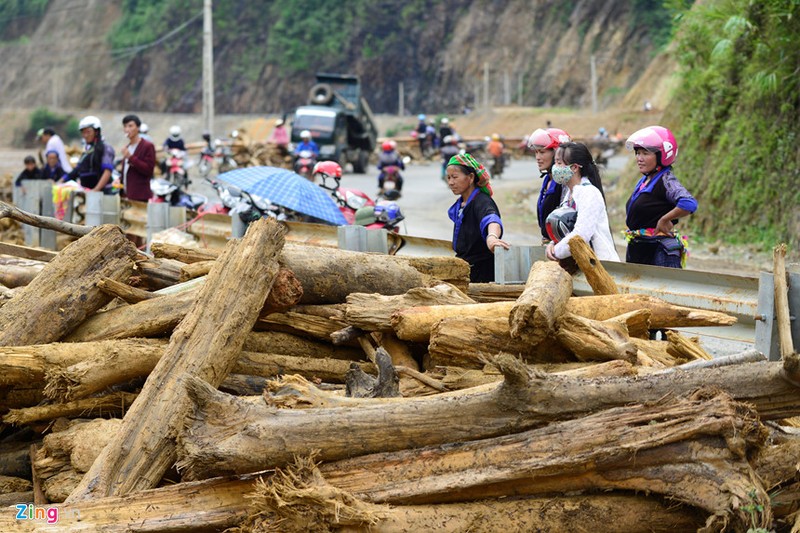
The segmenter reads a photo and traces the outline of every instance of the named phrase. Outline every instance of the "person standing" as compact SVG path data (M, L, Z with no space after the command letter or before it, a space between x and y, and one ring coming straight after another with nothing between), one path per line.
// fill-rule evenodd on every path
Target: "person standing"
M147 202L151 196L150 181L153 176L156 161L154 145L140 135L141 122L137 115L125 115L122 121L124 133L128 140L128 144L122 149L121 154L123 160L122 179L124 196L131 200Z
M602 191L592 183L600 183L599 171L586 144L569 142L561 144L556 151L554 164L551 170L553 180L568 191L563 206L568 207L566 211L575 210L574 227L569 228L567 224L558 224L558 210L554 210L548 217L551 241L546 248L546 256L551 260L560 260L571 256L568 242L576 235L582 237L585 242L590 245L599 260L620 261L612 237L605 203Z
M102 137L101 121L95 116L86 116L79 123L79 129L85 143L84 151L76 166L69 174L69 179L78 181L83 188L93 191L103 191L111 182L111 177L114 166L114 159L115 153L113 147L105 143Z
M554 163L555 149L563 142L570 142L571 138L564 130L553 128L543 129L539 128L533 131L528 138L527 145L534 152L542 180L543 180L537 202L537 217L542 239L541 243L544 247L551 241L546 229L546 220L549 214L561 204L565 194L564 188L552 179L551 169Z
M45 146L44 151L45 155L51 151L55 151L58 155L60 165L66 172L70 172L73 168L66 153L64 143L60 136L56 134L53 128L48 127L38 130L37 135L40 140Z
M288 155L288 147L290 140L289 134L287 130L283 119L277 119L275 122L275 126L268 138L266 143L275 145L281 155L284 156Z
M686 239L675 230L678 219L694 213L698 206L696 200L674 175L672 166L678 155L678 147L675 137L669 129L655 125L634 132L626 141L626 148L634 151L639 171L642 175L626 204L627 245L626 262L674 268L684 268L686 259Z
M468 154L459 154L452 157L447 166L447 183L453 194L459 197L448 211L449 218L454 222L453 247L457 257L463 259L470 264L470 282L491 282L495 280L494 267L494 251L498 246L509 250L510 244L502 240L503 227L499 209L491 197L490 175L487 169Z
M66 175L66 173L60 165L58 154L54 151L50 151L45 154L46 162L42 169L42 177L45 179L49 179L54 182L60 182Z

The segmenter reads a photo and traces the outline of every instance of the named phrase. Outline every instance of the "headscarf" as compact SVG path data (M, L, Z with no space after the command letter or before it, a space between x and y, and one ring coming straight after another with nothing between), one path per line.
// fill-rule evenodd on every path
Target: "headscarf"
M490 174L488 170L472 156L469 154L459 154L452 156L447 165L459 165L474 169L478 178L477 187L484 193L490 196L494 195L490 185Z

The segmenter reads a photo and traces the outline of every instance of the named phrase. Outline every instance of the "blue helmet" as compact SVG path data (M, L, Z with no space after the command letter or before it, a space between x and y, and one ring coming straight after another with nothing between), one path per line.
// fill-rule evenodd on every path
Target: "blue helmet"
M377 203L374 209L374 214L377 220L387 223L394 223L403 218L400 207L396 202L390 201L382 201Z
M424 114L419 114L418 116L418 120L422 121L426 120L426 115Z

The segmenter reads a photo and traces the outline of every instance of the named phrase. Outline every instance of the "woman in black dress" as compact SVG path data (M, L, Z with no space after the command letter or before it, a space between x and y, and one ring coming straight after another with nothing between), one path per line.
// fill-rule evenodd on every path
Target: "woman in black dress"
M454 221L453 246L456 256L470 263L470 282L494 282L494 251L497 246L508 249L510 245L501 239L503 230L499 209L491 197L492 191L489 182L490 176L487 169L468 154L459 154L451 157L446 170L446 176L449 189L460 198L448 210L449 218Z

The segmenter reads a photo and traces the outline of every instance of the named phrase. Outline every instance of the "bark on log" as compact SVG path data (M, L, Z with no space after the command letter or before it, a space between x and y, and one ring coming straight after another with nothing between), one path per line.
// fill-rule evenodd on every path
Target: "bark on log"
M588 319L569 313L564 313L557 321L557 332L556 337L560 343L574 354L580 361L604 361L617 359L626 361L633 364L637 359L637 348L630 340L627 331L627 327L623 324L611 322L604 322Z
M218 386L232 369L247 334L251 329L269 293L278 270L277 257L284 243L285 228L275 221L262 219L250 225L244 239L230 241L202 288L194 306L173 334L166 352L146 382L138 399L124 419L122 428L97 459L69 500L73 502L100 496L119 495L154 487L174 461L175 455L173 440L174 432L183 419L187 405L185 391L180 381L188 372Z
M119 416L129 408L136 398L138 394L123 392L114 392L109 394L62 403L43 405L10 410L3 418L3 422L16 425L30 424L35 422L51 420L61 417L72 417L84 416L95 417L111 415Z
M479 439L521 431L557 420L566 420L626 404L654 402L661 398L690 393L704 386L713 386L727 392L736 399L754 405L762 419L780 419L800 413L800 395L797 388L785 379L780 363L764 363L641 376L592 380L541 374L529 375L523 365L511 356L498 356L494 361L507 378L502 383L427 397L402 399L360 399L357 409L342 407L296 411L265 406L241 405L235 398L222 394L195 378L187 383L195 406L179 439L180 464L190 478L220 473L253 471L289 462L296 455L308 455L313 450L323 450L319 460L325 461L371 453L381 449L399 450L413 447ZM342 427L352 428L343 433Z
M105 225L97 227L89 234L68 246L27 286L0 308L0 345L4 346L41 344L57 341L76 327L93 313L109 302L111 298L96 287L97 282L106 277L121 281L127 279L133 271L133 260L138 253L134 245L126 239L117 226Z
M348 324L366 331L391 331L391 315L395 312L405 308L422 306L474 304L474 301L452 285L440 284L430 288L415 288L402 295L386 296L379 294L373 294L353 293L347 296L347 304L345 308L345 320Z
M605 320L634 311L647 309L651 311L650 325L651 329L660 329L678 327L717 326L731 325L736 322L736 318L723 313L699 310L670 304L664 301L650 296L635 294L573 297L568 300L565 311L580 316L596 320ZM497 318L508 317L515 302L498 302L461 306L457 305L427 306L404 309L392 314L392 327L400 339L418 342L428 342L432 325L443 318L456 317Z
M618 294L619 291L615 282L602 265L591 247L578 234L570 239L568 243L571 255L575 260L595 295L603 295Z
M567 302L572 294L572 277L556 263L545 261L538 261L532 266L527 279L525 291L517 300L509 314L510 335L515 339L521 339L534 346L555 334L555 322L565 311Z
M511 338L508 321L504 318L485 319L477 318L445 318L435 324L430 335L429 353L430 357L426 370L438 366L457 366L467 368L481 368L489 361L491 357L500 353L509 353L522 358L527 362L533 363L564 362L572 359L569 351L565 350L554 338L547 338L534 346L524 340Z

